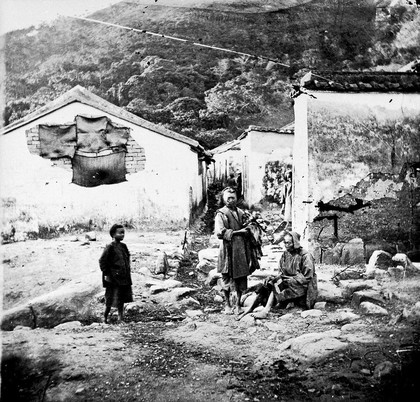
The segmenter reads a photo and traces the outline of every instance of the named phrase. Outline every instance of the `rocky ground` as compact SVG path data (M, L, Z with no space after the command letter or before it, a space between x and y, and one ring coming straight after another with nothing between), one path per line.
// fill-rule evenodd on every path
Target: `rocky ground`
M364 267L351 268L323 265L317 267L320 291L319 302L313 310L303 311L297 307L273 311L266 320L256 320L249 315L238 322L235 317L221 314L222 305L216 276L212 281L215 253L208 235L189 235L186 251L182 249L184 233L179 231L138 233L129 231L125 240L131 252L135 302L126 305L126 322L118 325L113 315L109 326L102 323L103 297L97 260L109 237L106 233L97 233L95 241L89 241L83 235L2 245L2 256L4 268L2 334L2 401L323 401L344 400L377 401L416 400L419 389L417 374L420 368L419 309L420 279L416 264L409 269L382 266L374 274L370 266L369 279L363 278ZM249 282L256 283L275 270L282 249L266 245L261 269ZM170 267L166 276L153 274L158 256L164 251L168 254Z

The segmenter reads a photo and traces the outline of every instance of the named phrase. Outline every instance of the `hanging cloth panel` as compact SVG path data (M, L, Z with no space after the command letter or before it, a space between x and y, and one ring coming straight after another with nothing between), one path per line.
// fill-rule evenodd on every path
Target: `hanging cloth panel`
M130 129L125 127L118 126L118 125L109 121L107 127L106 139L108 144L112 148L116 147L121 149L126 149L126 145L129 138L130 133Z
M125 157L125 151L115 152L105 155L96 155L88 156L77 153L74 155L73 162L73 183L86 187L93 187L105 184L113 184L122 182L126 180Z
M107 132L108 118L104 116L102 117L92 118L78 115L75 119L77 128L77 149L86 152L96 153L102 150L110 148L109 144L106 137Z
M66 157L72 158L75 153L77 137L76 134L76 127L75 123L70 125L39 125L40 152L40 156L48 159Z

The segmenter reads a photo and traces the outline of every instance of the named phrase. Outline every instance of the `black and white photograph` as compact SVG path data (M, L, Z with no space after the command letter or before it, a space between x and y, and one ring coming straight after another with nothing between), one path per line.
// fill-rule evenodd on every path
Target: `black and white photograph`
M1 307L1 400L5 402L250 402L418 401L420 392L420 93L420 0L0 0L0 119Z

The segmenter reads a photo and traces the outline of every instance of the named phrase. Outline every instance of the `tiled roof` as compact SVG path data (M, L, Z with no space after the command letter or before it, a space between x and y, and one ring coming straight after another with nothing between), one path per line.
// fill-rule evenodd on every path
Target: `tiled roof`
M310 72L301 79L300 85L306 89L324 91L357 92L420 92L420 74L412 72L324 72Z
M259 126L251 125L238 137L238 141L246 137L248 133L252 131L263 132L267 132L283 134L294 134L294 122L292 122L280 128L275 128L271 127Z
M210 151L212 155L218 154L221 153L232 150L241 150L241 145L240 141L236 140L234 140L222 144L219 146L215 148Z

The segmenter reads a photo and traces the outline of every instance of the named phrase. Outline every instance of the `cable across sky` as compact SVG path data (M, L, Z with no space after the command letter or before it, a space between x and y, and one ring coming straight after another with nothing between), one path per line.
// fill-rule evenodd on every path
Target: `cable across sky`
M153 36L172 40L184 43L193 45L198 47L210 49L239 55L240 56L248 57L255 60L256 59L274 63L280 65L284 67L290 68L290 65L285 64L275 59L269 57L251 54L243 52L233 50L211 45L208 45L201 43L169 35L161 34L131 27L121 25L112 23L89 18L80 17L72 16L71 18L100 24L117 28L131 31Z

